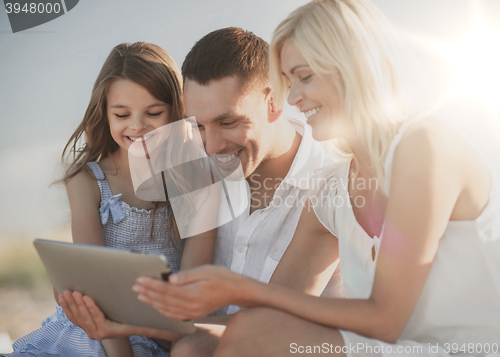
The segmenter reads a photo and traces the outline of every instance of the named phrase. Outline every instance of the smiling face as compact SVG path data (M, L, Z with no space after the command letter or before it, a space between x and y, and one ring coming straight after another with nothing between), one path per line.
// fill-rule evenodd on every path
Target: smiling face
M209 81L206 85L201 85L195 81L187 79L184 86L184 97L186 113L186 117L195 117L207 154L211 156L221 169L229 169L241 163L245 179L252 174L265 159L267 153L270 149L272 144L271 133L271 126L267 120L268 114L268 103L267 96L262 92L253 89L246 92L242 90L239 80L235 76Z
M150 143L154 136L146 134L169 123L171 114L171 106L157 99L153 96L142 86L132 81L124 79L115 81L109 86L106 97L107 101L107 114L111 135L114 140L125 153L134 142L143 144L142 139L146 143Z
M293 106L297 107L299 111L303 112L307 119L307 123L311 125L313 138L319 141L327 140L344 136L347 132L352 131L352 125L347 119L343 113L341 96L335 84L336 77L333 75L328 75L320 76L313 71L299 50L291 40L286 40L283 45L280 56L281 60L281 68L283 73L288 79L290 86L290 91L288 97L288 103Z

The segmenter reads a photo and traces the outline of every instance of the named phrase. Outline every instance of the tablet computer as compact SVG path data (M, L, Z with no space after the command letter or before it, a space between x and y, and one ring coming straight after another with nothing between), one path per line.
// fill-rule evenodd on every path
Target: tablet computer
M171 273L166 256L132 252L107 247L84 244L78 244L38 239L34 239L34 245L44 265L47 272L59 293L65 290L78 291L92 297L108 319L126 324L158 329L174 331L187 334L195 332L195 327L191 321L181 321L165 317L149 305L138 300L137 293L132 291L132 287L138 277L144 275L161 278L163 274Z

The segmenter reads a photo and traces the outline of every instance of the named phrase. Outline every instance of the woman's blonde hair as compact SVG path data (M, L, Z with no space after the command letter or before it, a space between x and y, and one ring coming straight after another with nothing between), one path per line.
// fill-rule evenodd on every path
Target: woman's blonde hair
M353 121L359 140L367 149L378 178L382 182L384 177L383 163L391 141L397 131L398 125L412 115L412 106L401 80L403 73L401 53L392 29L379 10L367 1L361 0L314 0L290 14L275 30L271 44L270 55L270 81L277 101L282 107L288 91L288 85L281 68L281 51L285 41L291 40L307 61L314 73L321 75L332 75L339 80L335 84L343 99L343 109L348 118ZM351 148L342 140L336 140L337 148L347 156L353 157L356 175L358 164Z
M66 182L85 168L87 163L93 161L99 161L111 154L118 149L118 145L112 138L108 124L106 96L110 85L115 81L122 79L130 80L142 86L155 98L171 106L171 123L184 118L184 108L182 94L182 79L178 68L174 61L163 48L148 42L137 42L132 44L128 43L122 43L113 48L106 60L95 82L92 92L90 101L82 121L70 138L63 151L62 158L63 164L68 164L62 181ZM162 205L155 201L153 213L153 224L151 235L153 234L154 220L156 209ZM173 217L170 227L178 237Z

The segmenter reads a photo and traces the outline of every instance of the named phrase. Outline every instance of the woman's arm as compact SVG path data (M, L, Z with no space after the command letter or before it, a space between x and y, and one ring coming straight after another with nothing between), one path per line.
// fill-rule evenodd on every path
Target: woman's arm
M171 275L169 284L143 277L139 279L133 290L140 292L139 298L155 306L157 300L163 298L161 314L179 319L198 318L227 304L237 304L244 307L265 306L277 308L308 320L329 326L353 331L363 335L389 342L395 341L408 321L421 292L437 250L439 241L455 209L456 202L478 177L471 178L468 167L472 164L465 152L470 153L471 148L463 146L463 141L446 128L423 126L409 129L396 151L392 173L390 193L386 214L386 223L377 263L372 295L366 300L356 300L321 298L309 296L288 288L271 284L267 285L233 273L221 267L203 267Z
M323 291L331 278L339 262L338 242L337 238L328 231L321 223L318 219L313 209L312 205L308 199L304 207L295 232L291 241L275 270L270 280L270 284L275 284L298 290L307 294L319 296Z

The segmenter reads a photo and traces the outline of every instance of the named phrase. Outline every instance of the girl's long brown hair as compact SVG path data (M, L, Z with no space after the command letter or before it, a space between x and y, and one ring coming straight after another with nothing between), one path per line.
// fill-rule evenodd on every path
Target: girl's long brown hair
M130 80L142 86L153 96L159 100L170 105L172 110L171 115L172 122L182 119L184 115L184 107L182 97L182 82L179 70L174 61L166 51L160 47L148 42L137 42L132 44L124 43L114 47L105 62L94 84L90 101L82 121L70 138L63 151L62 158L63 164L69 163L62 181L65 183L74 176L84 169L87 163L93 161L97 162L111 154L118 149L118 145L111 136L108 124L106 95L110 84L117 80L124 79ZM178 239L178 233L173 216L170 227ZM164 204L155 201L153 212L153 226L156 209ZM79 144L83 139L83 145Z

